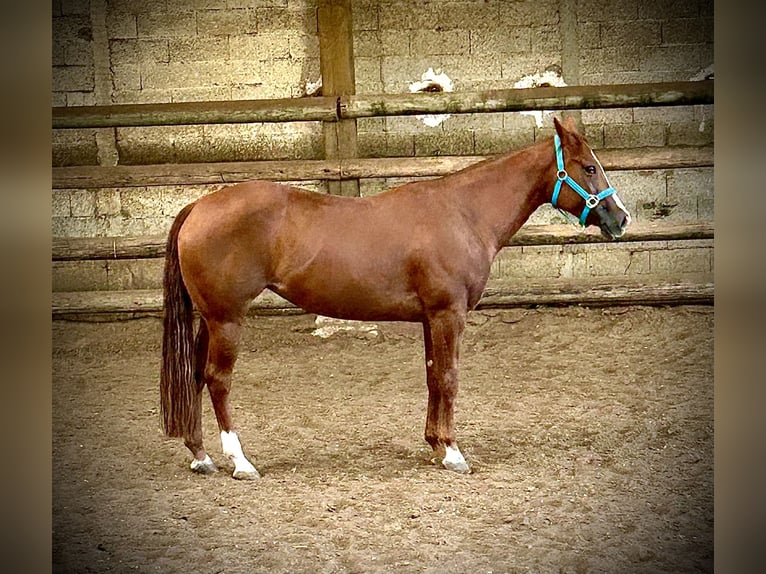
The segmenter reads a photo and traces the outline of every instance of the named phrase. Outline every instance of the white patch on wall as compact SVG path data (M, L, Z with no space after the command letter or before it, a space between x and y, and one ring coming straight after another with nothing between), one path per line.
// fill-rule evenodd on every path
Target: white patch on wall
M421 80L411 83L409 87L411 93L422 92L452 92L454 88L452 80L443 72L437 74L430 66L427 71L421 75ZM451 116L449 114L431 114L427 115L421 115L415 116L426 125L430 127L436 127Z
M710 79L714 79L714 64L712 64L702 69L696 74L690 78L690 81L701 81ZM699 129L700 133L704 132L706 125L706 114L704 106L700 106L700 113L702 118L700 122Z
M523 88L546 87L550 86L557 87L561 87L568 86L558 72L551 70L546 70L545 72L525 76L513 84L513 88ZM542 128L544 124L544 115L553 113L552 111L542 110L533 110L531 111L521 111L520 114L533 116L535 118L537 127Z

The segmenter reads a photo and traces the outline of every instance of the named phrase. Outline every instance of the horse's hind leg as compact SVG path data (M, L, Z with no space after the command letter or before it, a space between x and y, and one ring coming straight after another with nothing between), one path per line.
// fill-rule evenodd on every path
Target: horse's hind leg
M209 390L221 435L222 448L224 453L235 465L233 477L239 479L256 479L260 477L259 473L247 459L244 454L237 434L233 428L229 398L233 368L236 361L241 330L241 325L237 322L230 321L226 322L208 321L209 336L208 351L204 374Z
M195 352L194 377L197 384L194 412L194 425L190 434L184 437L184 443L194 456L191 466L192 470L204 474L210 474L218 470L204 448L202 428L201 406L203 390L205 385L204 374L208 350L208 333L206 321L201 319L195 342Z

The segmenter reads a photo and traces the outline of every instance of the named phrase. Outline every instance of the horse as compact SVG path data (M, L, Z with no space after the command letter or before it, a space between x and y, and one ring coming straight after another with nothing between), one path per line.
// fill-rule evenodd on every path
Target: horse
M245 454L233 423L229 396L243 320L253 299L266 288L310 313L350 320L421 322L422 326L428 396L425 439L444 468L460 473L472 472L455 439L454 406L458 389L459 347L467 315L481 299L494 257L539 206L549 202L584 226L597 225L608 240L622 236L631 216L613 189L597 157L570 117L562 122L554 118L555 134L526 148L483 161L441 178L408 183L368 197L346 197L319 193L267 181L253 180L224 187L183 207L173 221L167 239L163 281L164 303L160 403L161 423L166 436L182 438L193 457L191 470L205 474L218 470L203 445L201 410L203 391L207 386L218 425L223 453L234 464L234 479L256 479L261 476ZM195 308L200 318L194 333Z

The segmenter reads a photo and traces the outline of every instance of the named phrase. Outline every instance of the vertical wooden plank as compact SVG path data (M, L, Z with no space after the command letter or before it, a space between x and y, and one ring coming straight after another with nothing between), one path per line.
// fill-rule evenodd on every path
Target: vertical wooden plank
M320 68L322 79L322 93L326 96L342 96L355 94L355 81L353 47L352 16L351 0L320 0L317 12L320 53ZM325 154L327 159L357 158L357 131L356 120L350 119L331 123L324 123ZM359 196L359 179L328 182L330 193L351 196Z

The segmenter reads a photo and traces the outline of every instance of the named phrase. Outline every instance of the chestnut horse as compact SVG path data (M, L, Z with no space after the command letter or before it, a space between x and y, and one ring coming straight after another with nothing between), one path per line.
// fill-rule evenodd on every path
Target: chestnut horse
M172 225L167 242L164 282L164 330L160 389L163 428L167 436L182 437L194 457L190 468L203 474L217 470L202 444L201 404L204 386L208 386L219 428L223 453L233 461L235 479L256 479L260 475L244 454L233 425L229 394L242 323L252 300L266 288L309 312L343 319L421 322L423 327L428 398L425 438L445 468L459 472L471 472L457 445L453 415L458 385L459 346L468 313L480 300L496 254L539 206L547 202L579 218L582 225L597 225L610 240L621 236L631 217L614 192L595 154L570 121L554 121L556 134L523 150L487 160L442 178L410 183L370 197L353 198L320 194L266 181L250 181L226 187L182 208ZM200 315L199 328L194 336L194 307Z

